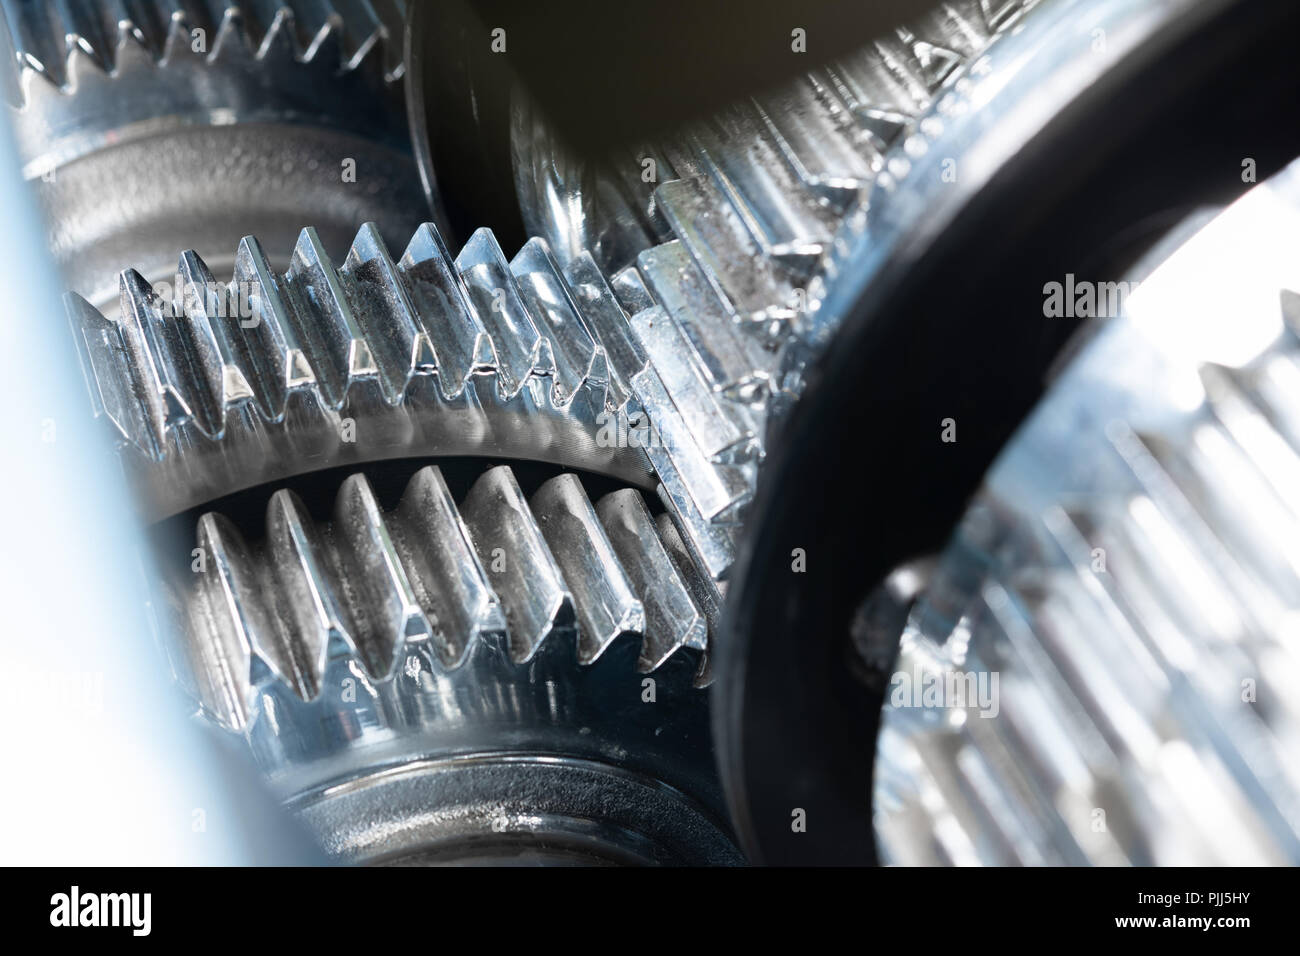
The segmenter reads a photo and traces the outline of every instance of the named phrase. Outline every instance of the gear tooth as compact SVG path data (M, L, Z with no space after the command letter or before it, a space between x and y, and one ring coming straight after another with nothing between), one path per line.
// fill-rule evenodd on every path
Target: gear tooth
M646 635L641 654L641 668L653 671L681 647L703 650L707 647L708 626L705 617L697 607L658 536L654 522L639 492L633 489L625 489L606 495L597 503L596 510L612 545L645 607Z
M383 47L388 37L387 28L372 6L367 5L364 12L358 11L356 16L343 16L341 12L334 15L338 17L341 34L341 69L346 70L361 69L373 62L380 72L384 72Z
M265 415L274 420L283 416L289 389L316 384L316 376L308 360L305 347L298 338L277 277L270 267L260 243L253 237L245 237L240 244L235 258L234 278L241 297L246 291L249 315L247 327L241 322L256 398Z
M352 383L359 378L378 376L378 370L333 266L314 229L309 227L301 231L285 280L297 307L291 310L297 338L305 347L309 365L315 372L326 404L336 409L341 406Z
M383 394L390 405L399 402L411 377L424 364L434 364L428 339L420 329L414 310L387 249L374 223L366 223L361 227L340 271L340 277L349 294L357 321L371 347L379 373Z
M225 287L218 284L201 258L193 250L183 253L178 268L180 286L177 290L178 310L189 351L197 368L200 399L195 404L201 411L205 432L212 437L218 437L224 432L227 408L253 397L253 390L243 371L238 350L239 339L227 315L229 304Z
M881 157L869 144L861 141L861 134L844 106L814 72L788 88L760 97L754 107L780 156L808 193L826 201L841 215L870 187Z
M671 514L664 512L656 516L655 523L661 540L681 578L686 584L697 607L704 615L711 636L718 632L722 614L722 593L718 583L695 572L696 558L682 537L680 531Z
M738 220L748 241L757 247L763 261L774 263L805 279L829 246L833 224L840 217L808 194L764 132L762 115L748 103L719 113L710 124L703 124L690 138L708 182L726 202L728 211ZM750 149L739 154L731 144L738 142L751 143Z
M291 64L296 61L298 53L294 10L288 6L280 5L275 11L258 44L256 56L268 66Z
M115 21L111 35L107 32L101 16L105 11L99 3L87 4L59 4L63 25L65 49L70 62L73 57L79 56L103 73L110 73L114 68L113 55L118 39Z
M294 649L295 658L302 661L311 686L319 688L328 660L362 656L330 565L330 557L315 525L299 499L291 491L281 490L272 495L267 508L267 557L278 596L280 619L285 623L288 641Z
M743 321L760 323L793 319L793 286L778 276L727 197L709 180L702 178L664 183L656 191L657 202L683 246L704 275L727 312ZM752 261L754 266L739 273L726 264L739 261Z
M114 73L119 74L134 70L154 69L157 65L163 45L154 41L146 34L144 29L133 21L128 19L119 22L114 57Z
M738 411L713 389L707 375L691 358L692 349L690 340L672 316L659 306L632 316L631 324L674 406L685 422L691 435L703 454L711 461L721 460L726 454L751 442L754 434L737 422Z
M698 560L681 535L677 525L669 513L665 512L658 515L655 520L660 538L676 569L706 621L708 632L707 648L702 655L694 683L695 687L705 687L712 683L711 648L715 645L720 629L723 595L718 583L697 573Z
M474 546L469 530L457 509L439 468L429 465L413 475L399 504L395 526L400 529L399 544L403 559L432 628L435 645L444 664L454 667L462 663L468 650L478 640L506 633L506 618Z
M684 334L691 362L706 374L709 388L746 405L754 405L764 396L765 378L759 370L765 368L768 358L756 338L745 333L721 307L719 301L681 243L673 241L655 247L641 254L638 263L649 279L656 298Z
M544 640L554 631L571 628L573 624L573 601L562 574L510 468L499 466L487 471L476 481L462 505L461 511L477 551L504 610L508 626L511 657L518 662L531 659Z
M498 363L498 374L505 396L512 396L520 390L542 360L542 339L525 306L502 250L490 230L481 228L472 235L456 259L456 267L464 282L481 321L488 330Z
M67 54L65 26L54 4L40 4L22 3L17 0L6 0L3 6L3 13L17 61L22 70L36 73L58 88L67 86L66 60Z
M195 670L208 673L208 706L227 711L239 726L245 723L258 690L275 680L291 686L302 699L310 699L318 688L303 682L290 644L283 642L265 603L254 556L235 527L225 517L209 513L200 517L196 539L205 564L195 574L211 627L190 636L206 645L192 650L208 667ZM214 678L225 686L214 686Z
M193 418L192 401L188 399L179 361L183 358L183 350L177 338L175 324L165 321L164 305L140 273L129 268L120 275L120 302L123 337L133 377L143 392L154 441L160 449L165 445L169 428Z
M351 584L343 593L364 604L364 614L354 607L352 619L361 625L357 637L366 669L373 678L384 679L395 673L409 645L430 638L431 630L368 479L357 473L346 479L340 488L334 510L335 534L339 542L340 569Z
M511 270L522 298L544 340L550 343L554 369L553 393L557 405L567 404L584 384L601 387L608 384L609 373L603 349L598 344L593 331L587 324L544 240L534 237L526 243L511 263Z
M164 64L172 64L182 58L206 55L196 53L193 48L193 30L201 27L191 20L188 11L178 8L170 11L165 24L165 34L162 44L160 62Z
M413 235L398 266L408 297L421 319L425 338L435 352L440 384L445 395L455 397L463 391L467 379L477 369L495 369L497 361L491 338L470 301L468 292L435 226L426 222Z
M744 473L729 467L714 467L702 458L688 437L684 444L674 436L672 429L678 427L673 415L668 415L657 425L652 421L655 436L662 440L662 445L649 447L647 451L660 478L659 497L678 517L684 540L700 567L706 569L713 580L721 580L734 562L737 550L736 537L739 513L748 500L749 487Z
M632 396L632 380L646 367L647 358L632 330L626 313L590 255L583 253L574 258L565 271L565 276L574 297L604 352L613 393L612 398L615 407L622 408Z
M224 63L228 64L251 60L253 56L252 47L244 14L241 8L232 4L225 7L218 26L209 57L213 63Z
M247 549L237 531L221 516L209 513L199 517L195 540L205 565L193 570L197 603L206 626L188 628L186 650L192 664L195 687L201 704L223 725L240 731L246 726L256 693L254 687L250 630L263 624L263 616L256 607L259 589L250 586L253 576L246 564Z
M117 65L120 70L126 48L131 47L144 51L151 61L160 56L165 42L167 21L172 11L168 2L154 3L139 6L126 0L112 0L108 17L109 28L113 31L117 50Z
M78 354L92 399L94 414L107 416L122 437L150 456L159 454L155 430L151 423L149 406L134 386L132 378L132 363L121 323L107 318L79 295L69 292L64 299Z
M345 68L347 60L344 50L345 42L345 26L342 18L336 11L330 11L313 34L303 54L303 60L330 72L337 72Z
M1287 290L1281 290L1279 300L1283 322L1287 333L1300 343L1300 294Z
M629 315L651 308L656 304L641 274L634 264L620 270L612 277L611 286L623 309Z
M578 656L581 664L596 660L614 640L626 633L646 631L645 611L577 476L572 474L562 474L544 483L532 496L531 505L534 516L559 566L565 583L573 596L578 628Z

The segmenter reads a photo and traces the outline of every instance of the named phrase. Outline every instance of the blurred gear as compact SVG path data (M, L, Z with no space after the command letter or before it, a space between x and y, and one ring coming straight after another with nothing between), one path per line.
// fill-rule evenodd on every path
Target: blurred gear
M172 280L175 249L194 248L219 272L228 272L240 237L256 232L279 264L307 219L315 224L325 248L341 252L360 222L375 221L388 239L404 239L425 216L400 100L402 4L285 2L271 5L166 0L47 3L30 0L4 0L0 48L11 47L15 72L6 86L26 176L36 184L51 223L51 248L71 287L102 308L114 301L121 262L133 262L149 282Z
M882 620L906 620L906 603L890 608L891 572L941 550L998 454L1040 400L1046 378L1088 310L1049 312L1044 303L1050 282L1107 290L1189 213L1229 203L1250 188L1251 173L1269 176L1300 153L1293 127L1276 123L1294 104L1300 77L1286 62L1285 39L1296 26L1295 5L1229 0L1063 2L1040 4L952 85L917 124L926 148L913 150L904 173L878 180L869 201L872 221L823 306L843 319L769 456L745 554L733 573L715 665L715 733L734 823L749 856L768 863L864 862L879 859L870 806L874 768L892 768L875 752L890 675L879 673ZM944 852L982 859L1073 857L1056 835L1042 836L1066 791L1021 782L1036 769L1011 759L974 766L978 751L966 749L960 784L985 788L962 796L977 808L1006 788L1026 801L1022 828L1047 842L970 848L957 835ZM1184 840L1183 853L1196 854L1200 836L1171 813L1164 833L1113 835L1131 860L1168 860L1149 840ZM1234 109L1234 135L1208 145L1198 131L1200 116ZM944 601L954 615L925 634L933 642L964 643L970 622ZM1094 797L1115 828L1141 819L1141 811L1112 794ZM1068 482L1075 458L1057 449L1037 462L1045 477ZM891 859L920 859L934 851L905 840L890 847ZM935 828L954 826L941 805L930 803ZM807 819L806 832L793 832L789 821L796 807ZM1067 415L1057 423L1065 437L1084 425ZM1112 671L1135 666L1122 654L1106 658ZM1151 767L1141 759L1123 764L1131 777ZM1090 792L1085 778L1074 776L1070 792ZM954 182L941 176L949 160L959 172ZM910 826L877 809L894 830ZM790 654L792 632L800 635L799 654ZM1208 266L1197 281L1218 280ZM1250 747L1244 735L1226 747ZM1255 155L1243 163L1245 141Z
M1291 690L1300 676L1296 623L1300 618L1300 498L1300 271L1300 166L1294 166L1250 194L1174 251L1128 296L1126 318L1097 331L993 467L908 619L896 668L915 687L963 685L963 701L921 709L904 692L886 702L876 760L874 800L878 838L886 858L909 863L1204 865L1276 865L1300 862L1300 777L1293 758L1300 739L1300 711ZM993 674L993 699L964 697L970 687L988 691Z

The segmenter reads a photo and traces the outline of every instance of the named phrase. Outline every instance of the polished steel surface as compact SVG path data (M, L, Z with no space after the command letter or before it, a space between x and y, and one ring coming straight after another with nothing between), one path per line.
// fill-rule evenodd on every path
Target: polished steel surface
M7 651L22 687L2 700L18 736L14 760L48 774L52 797L18 780L5 791L9 816L43 824L7 845L20 861L317 862L297 824L335 861L378 864L741 863L715 768L708 693L730 572L768 448L814 361L868 286L926 245L1020 147L1085 89L1199 5L1192 0L955 0L854 55L605 164L577 163L520 92L512 108L515 186L531 238L512 257L482 228L454 256L429 218L401 117L400 2L0 2L0 50L14 55L3 83L23 174L46 209L74 342L64 369L46 370L52 321L11 327L10 407L47 403L1 428L34 464L3 474L9 500L42 506L16 515L1 577L13 619ZM851 637L865 675L991 688L988 701L887 699L870 799L881 856L891 863L1300 863L1296 622L1300 609L1300 171L1293 167L1189 240L1162 249L1122 318L1094 332L999 462L942 556L899 569L862 608ZM52 268L23 242L0 260L21 315L51 315ZM150 576L137 528L192 511L193 550L159 533ZM108 715L44 690L67 678L94 680L114 701ZM535 486L515 466L484 466L458 488L449 457L557 465ZM328 516L308 506L307 475L347 465ZM199 810L239 821L221 841L180 833ZM67 384L75 350L104 445ZM226 508L235 492L266 507L258 528ZM99 802L76 800L89 772L104 786ZM153 679L161 655L182 693ZM233 739L260 774L227 757ZM391 499L378 475L409 479Z
M562 262L587 250L606 273L644 336L669 397L683 411L688 439L705 458L666 483L680 512L702 529L716 574L724 575L735 558L735 527L752 497L771 427L803 388L802 370L836 321L822 306L829 285L849 264L855 241L869 231L868 196L879 179L898 174L912 156L922 117L936 100L955 87L996 39L1019 28L1035 1L945 3L855 54L740 104L673 136L597 163L572 156L521 90L512 105L512 146L518 199L529 234L545 236ZM659 310L646 317L635 314L656 305ZM697 473L707 467L715 472L708 480Z
M198 520L198 563L183 551L172 563L161 606L170 608L180 645L173 656L177 675L208 719L243 735L278 794L298 810L332 853L373 863L454 844L456 853L525 836L554 846L595 825L583 840L649 862L735 862L738 858L722 826L707 729L704 661L709 620L692 595L710 591L713 582L671 558L638 490L614 491L593 504L573 473L550 478L526 498L508 466L484 471L457 507L437 466L416 471L395 509L385 510L362 474L342 482L329 523L316 522L292 492L280 490L269 498L264 540L250 544L228 519L210 512Z
M432 223L423 225L395 261L372 225L363 226L341 266L335 268L313 228L302 231L287 271L276 273L255 237L240 241L231 279L218 282L197 253L182 254L175 281L152 285L134 269L121 273L118 312L105 314L73 294L66 301L96 413L112 423L147 516L164 517L246 487L329 466L420 455L480 455L549 461L609 474L645 488L659 488L696 563L717 579L730 563L730 529L715 522L735 519L735 492L750 464L732 418L708 419L709 408L672 400L668 390L696 374L683 360L682 326L656 307L630 319L588 256L561 270L542 239L531 240L509 261L488 230L478 230L453 260ZM690 429L718 435L703 452Z

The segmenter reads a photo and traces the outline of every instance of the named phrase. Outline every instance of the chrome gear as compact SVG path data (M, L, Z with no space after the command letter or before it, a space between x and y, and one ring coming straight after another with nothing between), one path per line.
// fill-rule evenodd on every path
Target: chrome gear
M710 517L725 516L741 464L717 469L691 437L690 426L706 421L712 407L674 403L667 395L683 368L676 328L656 306L629 318L589 257L578 257L562 272L541 239L531 240L509 263L489 231L479 229L453 262L434 226L425 224L395 263L373 225L363 227L342 266L335 269L313 229L303 231L286 274L276 275L256 239L241 241L229 297L196 253L183 255L176 287L160 297L137 271L123 272L120 312L108 317L72 294L68 308L97 413L111 421L122 443L124 462L144 494L146 514L163 517L255 484L333 465L424 454L483 454L550 461L610 474L659 492L673 508L692 555L715 578L726 568L715 527L691 507L697 500L711 503ZM727 453L742 432L723 418L714 431L730 430L709 450L713 458Z
M395 510L385 512L363 474L343 481L330 524L316 524L293 493L282 489L269 499L265 542L250 547L228 519L212 513L199 518L196 561L178 562L169 591L182 640L176 669L209 718L241 732L279 795L315 829L330 852L359 863L511 855L651 862L736 862L711 770L701 658L717 612L692 596L710 585L691 566L667 514L652 518L638 490L623 488L592 503L573 473L550 478L526 499L510 467L483 471L457 507L438 467L416 471Z
M834 331L837 318L822 306L829 286L848 264L849 252L868 227L868 194L906 176L910 159L925 152L930 131L921 120L1003 34L1015 31L1037 0L966 0L947 4L856 53L690 127L679 134L593 166L570 155L524 95L515 96L511 112L516 191L528 234L546 236L562 261L587 249L606 270L630 313L658 303L676 327L687 356L668 391L676 402L708 408L711 414L691 432L698 446L708 451L730 441L720 469L742 460L748 467L728 476L727 516L743 513L753 495L757 468L780 411L801 394L805 367ZM734 529L722 520L715 529L719 569L734 561ZM678 510L695 510L705 522L718 521L707 501L681 502Z

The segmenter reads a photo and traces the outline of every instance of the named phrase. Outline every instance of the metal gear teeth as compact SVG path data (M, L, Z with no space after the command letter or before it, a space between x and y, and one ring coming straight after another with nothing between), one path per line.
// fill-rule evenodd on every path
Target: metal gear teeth
M173 585L189 667L181 675L216 721L238 730L245 727L258 696L272 683L286 685L304 702L318 696L327 667L340 660L368 681L391 681L416 645L428 646L444 672L460 667L477 645L497 639L517 666L533 660L545 643L576 634L576 663L590 665L623 635L641 635L639 670L654 671L680 652L704 656L716 621L716 590L687 563L668 522L661 533L637 489L613 491L592 505L578 477L568 473L551 478L526 500L509 466L495 466L479 477L458 508L439 469L430 465L412 477L396 510L385 514L364 474L350 476L338 493L331 522L318 526L292 491L275 492L267 509L265 541L250 547L229 520L211 512L200 517L196 534L204 563ZM696 686L708 683L707 665L702 656Z
M1055 413L1075 415L1070 434L1112 478L1107 495L1080 494L1046 506L1029 529L995 532L998 511L1011 507L986 491L964 523L962 546L990 567L950 569L932 586L942 611L913 609L903 636L897 671L941 674L953 670L1002 675L998 719L982 720L955 707L945 713L887 707L876 762L876 831L887 858L903 864L945 863L1159 865L1195 863L1282 864L1300 854L1300 779L1293 760L1300 718L1291 689L1300 675L1290 624L1300 599L1300 572L1286 545L1300 530L1300 420L1300 294L1282 290L1280 333L1244 367L1201 362L1194 367L1205 397L1199 408L1136 426L1128 419L1145 414L1138 400L1118 411L1081 412L1067 403ZM1117 363L1149 346L1134 333L1092 361ZM1240 680L1247 675L1260 680L1259 705L1245 703ZM1106 807L1108 827L1093 826L1097 807ZM1108 558L1105 573L1096 573L1096 548ZM1166 827L1181 835L1177 842L1158 838Z
M473 452L448 443L468 436L496 455L548 458L539 441L581 446L567 463L587 467L603 453L607 473L620 473L613 457L637 462L631 473L644 484L653 473L697 563L717 579L731 563L734 523L745 500L754 437L744 402L715 392L707 363L728 353L697 337L693 315L650 304L629 319L591 257L579 257L562 271L541 239L531 240L508 262L489 230L478 230L453 261L433 225L421 226L398 261L393 260L373 226L363 226L341 268L334 268L312 229L303 230L286 273L274 274L257 239L243 239L235 262L234 285L247 300L247 317L222 296L203 260L190 251L181 256L174 303L167 303L132 269L122 273L120 315L107 317L73 293L65 300L97 415L110 419L157 515L170 514L256 483L343 462L417 454ZM598 448L601 430L611 421L638 422L645 447ZM370 444L343 442L339 425L345 418L366 419ZM561 419L570 430L547 439L542 426Z
M649 245L610 280L647 343L655 342L654 364L667 379L670 368L682 376L675 382L698 418L693 430L710 457L743 466L719 477L717 493L729 499L727 507L705 514L714 525L738 521L752 493L772 422L802 388L803 369L826 333L819 310L828 285L866 225L867 195L945 85L1034 4L1034 0L972 0L945 4L921 21L843 60L814 71L776 91L735 106L667 141L642 148L609 164L602 201L615 196L622 205L609 217L640 233L630 246ZM521 103L516 134L542 145L528 152L545 165L558 147L548 142L544 122ZM554 169L537 166L519 183L525 211L555 191ZM649 186L640 179L643 157L655 159L659 186ZM725 528L716 528L718 561L726 562L730 539ZM532 233L549 234L545 222L529 221ZM688 357L688 361L665 359L668 353Z
M389 82L400 78L402 71L400 40L403 4L394 2L346 6L334 3L281 2L268 5L235 3L224 0L101 0L85 3L29 3L22 0L3 0L1 5L25 91L32 89L29 78L39 78L63 92L73 92L86 67L111 75L134 63L166 65L186 56L218 63L230 57L251 58L271 64L309 63L329 74L356 70L373 60ZM203 53L193 52L193 30L204 30L209 41Z

